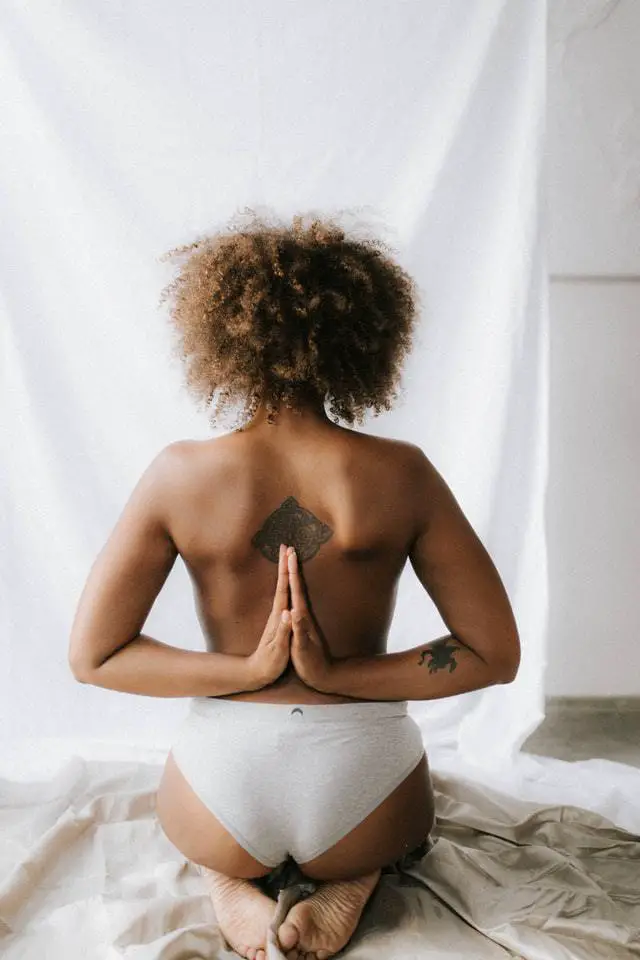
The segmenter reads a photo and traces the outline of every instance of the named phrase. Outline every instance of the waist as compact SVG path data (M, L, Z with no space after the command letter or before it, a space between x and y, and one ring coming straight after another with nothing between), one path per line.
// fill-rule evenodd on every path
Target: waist
M321 703L311 704L304 702L292 703L233 701L227 698L209 697L193 697L190 701L190 712L206 717L223 716L235 716L262 722L274 721L280 722L293 715L315 722L365 721L366 723L408 716L408 701L352 701L344 703Z
M295 705L366 703L372 701L355 699L341 695L327 694L316 691L304 684L297 675L287 672L274 683L255 691L246 691L214 698L209 697L204 699L214 699L271 704L284 704Z

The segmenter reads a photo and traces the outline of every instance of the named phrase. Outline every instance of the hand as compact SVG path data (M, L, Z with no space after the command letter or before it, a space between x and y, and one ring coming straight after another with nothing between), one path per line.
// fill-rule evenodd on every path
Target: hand
M291 589L293 634L291 642L291 657L296 673L305 684L320 692L329 692L333 661L324 641L307 605L299 570L298 559L294 548L289 548L288 563L289 584Z
M288 608L288 590L289 586L286 551L285 545L280 544L278 576L272 609L263 634L255 651L247 657L251 677L256 684L252 689L259 689L272 683L280 676L289 663L291 634L292 629L291 614ZM285 613L285 620L281 619Z

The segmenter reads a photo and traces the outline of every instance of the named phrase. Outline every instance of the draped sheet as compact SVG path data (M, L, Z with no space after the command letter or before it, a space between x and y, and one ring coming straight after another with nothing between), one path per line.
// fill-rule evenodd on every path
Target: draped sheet
M524 654L516 682L410 708L429 743L455 745L462 755L492 763L512 754L542 719L547 612L547 563L543 519L547 448L548 342L543 207L546 5L544 0L455 0L392 4L370 0L214 4L62 3L43 0L4 0L0 21L3 115L0 131L1 239L7 252L0 267L4 466L0 511L3 558L0 634L8 652L0 676L0 725L5 738L49 736L170 740L185 705L77 685L68 670L67 651L73 614L86 577L140 475L162 447L176 439L211 435L207 418L195 410L182 385L182 371L169 363L171 333L158 296L174 270L158 260L165 251L220 226L246 205L275 211L286 220L298 212L354 210L344 226L358 230L359 218L387 243L417 281L423 298L414 350L408 361L396 409L362 425L363 430L417 442L443 474L498 567L514 607ZM144 627L160 641L192 649L205 648L186 571L178 560ZM447 631L408 564L401 580L388 650L417 646Z

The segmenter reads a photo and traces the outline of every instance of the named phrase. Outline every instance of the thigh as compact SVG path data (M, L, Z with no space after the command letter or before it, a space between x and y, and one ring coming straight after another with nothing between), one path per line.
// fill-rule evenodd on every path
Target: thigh
M222 825L194 792L180 770L170 752L167 759L156 797L156 812L163 831L171 842L189 859L196 863L232 877L249 879L267 875L274 868L262 864L248 853Z
M435 819L434 799L426 752L417 766L400 785L375 808L360 824L328 850L311 860L299 865L305 875L314 880L345 880L358 877L394 862L419 845L431 832ZM357 791L358 787L355 782L352 787Z

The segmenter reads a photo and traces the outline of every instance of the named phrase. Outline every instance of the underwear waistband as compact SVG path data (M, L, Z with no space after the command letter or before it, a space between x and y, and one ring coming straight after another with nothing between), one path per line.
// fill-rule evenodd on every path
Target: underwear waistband
M221 716L254 719L261 722L276 721L280 722L291 715L305 717L314 722L318 721L345 722L358 721L373 722L378 720L408 716L407 701L373 701L346 703L309 704L303 703L271 703L250 701L230 700L213 697L194 697L189 699L191 712L204 716Z

